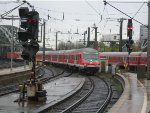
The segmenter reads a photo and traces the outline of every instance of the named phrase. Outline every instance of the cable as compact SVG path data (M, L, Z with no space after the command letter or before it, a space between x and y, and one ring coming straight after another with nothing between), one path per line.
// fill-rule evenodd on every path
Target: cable
M5 16L7 15L22 5L26 3L24 1L23 3L16 7L8 11L3 14L0 15L3 19L4 17Z
M101 21L100 19L99 23L102 21L104 12L105 11L106 5L104 5L104 7L101 17Z
M138 23L139 23L144 26L148 28L148 26L147 26L135 19L130 16L117 8L107 2L105 1L107 0L102 1L104 2L104 5L108 5L107 4L114 8L115 9L122 13L128 17L132 19Z
M102 15L90 4L87 0L86 0L85 0L88 5L100 16Z
M145 1L146 2L139 2L135 1L137 2L128 1L124 1L118 2L120 1L109 1L109 3L149 3Z
M132 18L134 18L141 9L145 3L143 3L136 13L134 15Z

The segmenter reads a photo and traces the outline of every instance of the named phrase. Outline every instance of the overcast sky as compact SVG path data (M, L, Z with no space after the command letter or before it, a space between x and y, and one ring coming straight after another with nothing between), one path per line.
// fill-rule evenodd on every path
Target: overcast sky
M72 34L60 34L60 32L58 36L58 40L65 41L71 40L72 41L78 41L83 38L83 32L87 30L88 27L91 27L91 40L95 39L94 38L94 33L92 29L93 25L95 24L98 28L98 39L99 41L103 34L118 34L119 32L119 23L117 20L120 18L124 18L128 19L130 18L126 16L115 9L108 5L109 4L105 5L104 4L102 0L96 0L98 1L92 0L69 0L65 1L61 0L53 0L55 1L48 0L47 1L31 0L27 1L39 12L41 18L46 20L46 36L51 47L55 46L54 40L55 42L55 33L56 31L60 31L64 33L71 32ZM128 1L116 0L115 1L105 0L108 2L112 5L135 19L145 25L147 25L148 21L148 10L147 3L141 3L145 0L132 0ZM9 1L0 1L0 14L2 14L7 11L8 11L13 8L20 4L21 3L14 3L15 0L11 0ZM136 40L139 39L139 28L141 24L137 23L138 22L133 21L134 30L134 34L133 38ZM126 37L127 27L127 21L126 19L123 23L123 38L128 38ZM1 20L1 25L5 25L6 24L11 25L11 21ZM14 15L18 16L18 9L16 9L16 10L9 14L10 15ZM19 26L19 21L15 20L14 23L15 26ZM77 29L80 34L78 35L73 34L77 32ZM51 18L48 21L48 13ZM24 5L21 7L25 7L28 5ZM62 20L63 18L63 12L64 14L64 20ZM137 3L132 3L134 2L139 2Z

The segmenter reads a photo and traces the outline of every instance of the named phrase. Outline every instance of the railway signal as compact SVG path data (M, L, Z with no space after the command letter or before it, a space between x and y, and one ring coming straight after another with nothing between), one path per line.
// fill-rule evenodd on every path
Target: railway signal
M18 33L18 38L22 43L22 45L24 49L22 53L22 55L21 55L24 60L34 61L34 58L33 58L36 54L39 49L39 44L37 43L38 39L38 35L39 21L39 13L36 11L35 10L29 11L28 7L22 7L20 8L19 9L20 23L20 27L22 28Z
M38 36L39 20L39 14L38 12L33 10L34 11L28 11L30 10L26 7L22 7L19 9L20 23L20 27L24 29L22 31L21 29L18 33L18 39L22 41L28 41L29 39L32 40L32 39L34 40L38 40Z
M42 85L37 79L36 81L35 70L36 54L39 50L38 37L39 19L39 13L33 9L32 11L28 11L30 10L26 7L22 7L19 9L20 23L20 27L23 29L18 32L18 38L21 42L23 47L23 49L21 57L25 60L27 60L33 64L32 67L32 73L30 77L30 80L25 83L24 84L22 89L26 89L25 88L26 85L27 87L27 91L26 91L28 99L35 100L45 100L46 98L46 91L42 89ZM25 95L25 90L23 90L22 93L23 95ZM24 101L24 96L23 97L22 97Z
M127 31L127 35L129 38L129 40L132 39L132 32L133 28L132 19L128 19Z
M133 28L132 19L128 19L127 30L127 37L129 37L129 39L126 43L126 46L129 54L129 56L132 51L132 47L131 47L134 42L132 39L132 32Z
M21 28L22 28L26 29L27 27L27 22L29 10L28 7L23 7L19 8L19 10L20 22L21 26L20 24Z
M32 38L32 39L37 40L38 39L38 35L39 21L39 13L36 11L30 11L28 14L28 21L27 19L28 27L27 32L29 32L31 34Z

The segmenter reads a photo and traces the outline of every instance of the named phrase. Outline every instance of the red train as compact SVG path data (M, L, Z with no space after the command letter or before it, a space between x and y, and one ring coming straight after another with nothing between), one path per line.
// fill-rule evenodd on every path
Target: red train
M130 64L130 68L135 69L137 68L137 65L143 65L147 67L147 52L133 52L129 55L128 56L128 52L99 52L99 53L95 50L90 48L85 48L81 49L68 50L56 51L50 51L45 53L45 60L53 64L61 64L68 65L68 66L77 68L81 70L88 70L94 72L98 71L100 63L99 61L104 59L107 60L109 65L116 64L124 67L124 65L129 63ZM22 59L21 56L21 52L13 52L12 55L14 59ZM43 52L38 52L36 56L37 61L41 61L43 58ZM10 58L11 54L9 52L7 55L7 58ZM98 56L99 55L99 58Z
M102 61L103 59L107 60L109 65L115 64L121 66L123 66L129 63L130 69L131 67L133 71L134 68L134 70L136 69L138 65L143 65L147 67L147 52L133 52L129 55L128 56L128 52L101 52L99 53L99 57Z
M94 49L90 48L81 48L83 49L66 50L57 51L53 51L45 52L45 61L54 64L66 65L73 68L76 68L83 71L87 71L91 73L94 73L98 71L100 66L99 55L98 51ZM22 59L21 56L22 53L20 52L14 52L12 55L14 59ZM36 60L38 61L42 61L43 57L43 52L38 52L36 55ZM7 58L10 58L11 54L9 53L8 52Z

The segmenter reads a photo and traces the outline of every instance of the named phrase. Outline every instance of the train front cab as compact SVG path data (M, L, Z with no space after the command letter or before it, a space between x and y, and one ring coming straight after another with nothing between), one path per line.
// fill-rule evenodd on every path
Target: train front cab
M91 73L93 73L93 74L99 71L100 65L99 57L99 53L98 52L94 52L90 51L92 52L83 52L81 58L82 58L81 65L84 67L82 67L84 71Z

